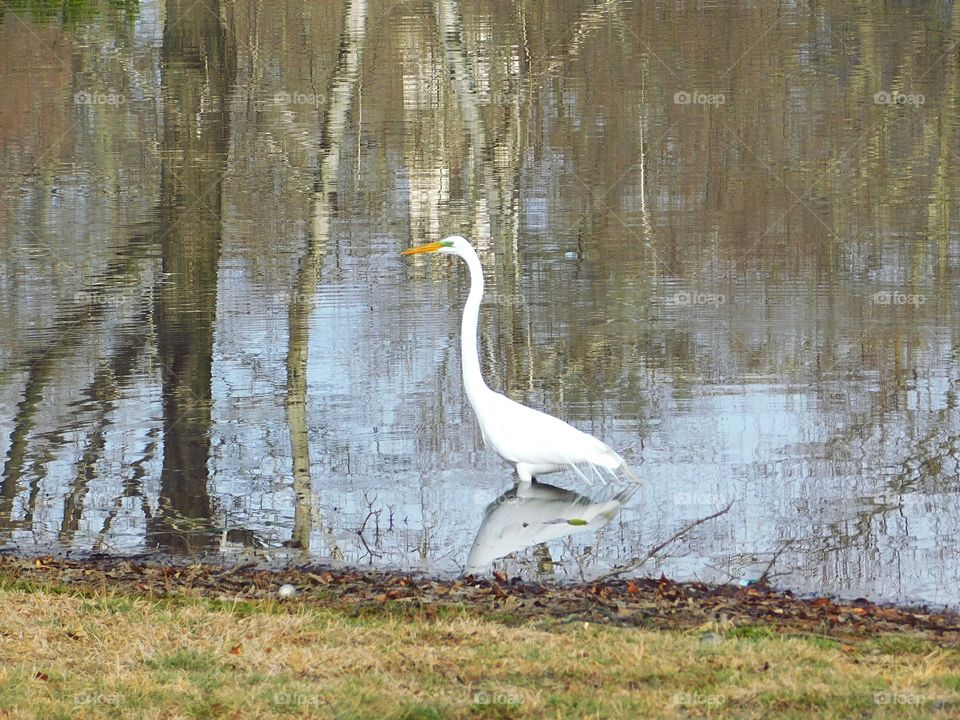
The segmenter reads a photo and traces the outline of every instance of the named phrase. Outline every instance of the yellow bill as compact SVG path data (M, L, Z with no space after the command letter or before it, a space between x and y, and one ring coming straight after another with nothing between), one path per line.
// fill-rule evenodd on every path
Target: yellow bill
M409 255L425 253L435 252L444 247L448 246L449 244L442 241L418 246L416 247L410 248L401 252L402 255Z

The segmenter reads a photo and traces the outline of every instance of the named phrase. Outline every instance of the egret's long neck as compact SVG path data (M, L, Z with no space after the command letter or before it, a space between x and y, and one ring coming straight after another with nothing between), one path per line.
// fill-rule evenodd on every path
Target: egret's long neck
M484 280L482 267L478 256L474 253L460 256L468 263L471 283L469 294L464 307L461 331L461 353L463 381L469 401L476 411L478 401L484 393L490 392L481 374L478 350L478 325L479 311L484 290Z

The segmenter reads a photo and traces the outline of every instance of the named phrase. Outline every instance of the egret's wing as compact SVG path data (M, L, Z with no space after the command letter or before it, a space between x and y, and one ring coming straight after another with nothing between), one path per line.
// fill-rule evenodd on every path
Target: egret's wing
M514 463L571 468L587 485L599 484L605 485L612 481L640 482L619 455L600 440L575 428L562 420L516 402L499 393L492 393L486 399L482 410L477 413L485 438L501 456Z
M488 434L495 445L501 445L512 454L511 461L535 464L550 464L567 465L582 462L609 465L609 448L601 441L548 414L525 406L496 393L490 405L489 419L484 419Z

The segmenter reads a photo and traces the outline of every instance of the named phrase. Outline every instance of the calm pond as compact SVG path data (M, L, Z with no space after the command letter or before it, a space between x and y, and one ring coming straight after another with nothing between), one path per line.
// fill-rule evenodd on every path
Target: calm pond
M773 585L799 591L960 606L960 357L960 152L960 3L750 3L603 1L147 0L56 3L14 0L0 5L0 550L190 555L411 568L440 573L492 567L529 577L590 578L639 557L689 523L731 507L667 546L635 573L742 583L769 571ZM487 270L487 293L481 314L481 362L490 386L600 437L626 457L644 482L631 490L587 484L573 472L547 476L536 498L513 496L513 469L483 444L460 378L459 321L469 281L459 260L399 253L455 232L471 238ZM613 518L601 528L561 522L599 512Z

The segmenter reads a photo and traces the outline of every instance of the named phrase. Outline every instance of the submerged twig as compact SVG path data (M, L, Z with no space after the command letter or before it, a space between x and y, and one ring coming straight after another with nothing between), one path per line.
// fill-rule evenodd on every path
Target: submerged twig
M372 505L377 501L377 496L371 501L364 491L364 498L368 506L368 513L363 522L356 532L370 557L371 563L375 557L381 557L382 553L374 551L368 543L364 535L367 524L372 517L375 521L375 533L374 542L375 546L379 548L381 543L379 521L382 509L374 510Z
M769 579L771 571L776 562L782 553L793 544L794 540L788 540L776 551L756 582L758 584L764 583Z
M604 579L613 577L617 577L623 574L639 568L663 549L681 537L694 528L708 521L723 515L729 511L735 501L731 501L726 507L717 512L699 519L687 525L679 530L666 540L656 545L642 558L631 562L625 565L614 568L601 576L597 579Z

